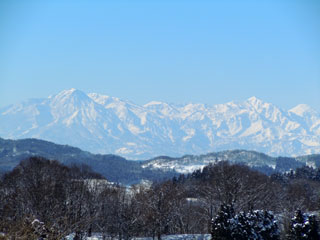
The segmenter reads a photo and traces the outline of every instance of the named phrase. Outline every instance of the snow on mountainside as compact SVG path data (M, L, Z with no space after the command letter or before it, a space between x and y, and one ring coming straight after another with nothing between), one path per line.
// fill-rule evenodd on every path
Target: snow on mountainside
M17 139L22 138L38 138L62 144L69 144L96 153L111 153L121 155L130 159L146 159L161 155L178 156L186 154L199 154L230 149L245 149L259 151L273 156L278 155L284 155L288 156L320 153L320 114L303 103L288 111L282 110L273 104L264 102L256 97L252 97L243 102L231 102L224 104L213 105L195 104L177 105L153 101L142 106L117 98L94 93L87 94L75 89L69 89L44 99L32 99L0 109L0 137Z
M156 158L143 162L142 167L149 169L161 169L166 171L171 170L175 170L176 172L186 174L202 168L210 164L214 164L221 161L227 161L231 163L240 164L242 163L248 166L253 167L268 167L274 170L276 167L276 158L274 158L259 152L242 150L226 150L228 151L214 152L203 155L186 155L182 157L177 158L173 158L165 156L156 157ZM305 163L307 160L302 160L301 162ZM314 163L319 160L317 159L311 163Z

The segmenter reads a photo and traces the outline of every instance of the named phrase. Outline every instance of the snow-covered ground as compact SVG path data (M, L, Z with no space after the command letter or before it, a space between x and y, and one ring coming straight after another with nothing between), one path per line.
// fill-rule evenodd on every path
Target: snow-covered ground
M182 234L178 235L164 235L162 236L162 240L209 240L211 239L211 235L209 234ZM91 237L87 237L86 240L102 240L102 238L101 234L93 234L95 235ZM144 238L133 238L131 239L138 240L153 240L152 237L148 237ZM74 235L72 234L67 237L67 240L73 240ZM116 239L114 238L113 238L114 240Z

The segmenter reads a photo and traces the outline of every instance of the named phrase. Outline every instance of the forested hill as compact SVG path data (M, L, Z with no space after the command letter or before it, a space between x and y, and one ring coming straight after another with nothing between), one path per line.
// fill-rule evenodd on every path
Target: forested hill
M88 165L95 171L106 177L108 181L117 182L124 184L130 184L139 182L143 179L152 181L157 180L161 180L167 178L171 178L177 174L173 171L164 171L157 169L154 170L146 168L142 168L140 161L131 161L116 155L108 154L109 155L92 154L77 148L66 145L61 145L46 141L35 139L9 140L0 138L0 172L8 171L14 168L22 160L32 156L40 156L49 159L57 160L62 163L68 165L75 163Z
M147 161L131 161L119 156L110 154L106 155L95 154L73 147L66 145L61 145L46 141L35 139L9 140L0 138L0 172L8 171L12 169L22 160L32 156L40 156L49 159L54 159L59 161L64 164L69 165L73 163L89 165L93 170L101 174L110 181L117 182L124 184L131 184L140 182L142 180L161 180L175 176L181 173L190 173L197 169L201 169L211 163L223 161L228 161L232 163L243 164L260 171L269 175L276 172L284 172L304 166L320 167L320 154L316 154L297 157L272 157L265 154L253 151L239 150L234 150L211 153L203 155L188 155L178 158L173 158L165 156L158 157Z
M236 164L243 164L268 175L278 172L286 172L300 167L307 166L315 168L320 167L320 154L316 154L296 157L272 157L263 153L254 151L238 150L226 150L228 151L215 152L202 155L187 155L177 158L173 158L165 156L161 156L144 162L142 166L146 168L157 169L174 169L181 174L190 173L198 169L201 169L210 164L225 161Z

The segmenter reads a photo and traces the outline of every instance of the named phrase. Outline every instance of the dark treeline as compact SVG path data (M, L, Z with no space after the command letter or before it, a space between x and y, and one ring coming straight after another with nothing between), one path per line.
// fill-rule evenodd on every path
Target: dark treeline
M243 165L231 164L227 162L219 162L218 164L205 166L202 170L197 170L186 176L181 174L179 178L174 178L173 180L185 186L189 195L197 197L202 195L207 197L212 196L213 201L211 204L215 206L219 206L223 204L233 205L236 211L247 211L253 209L260 209L271 210L275 212L283 212L284 209L289 212L293 212L297 209L308 211L318 211L320 204L320 168L314 169L310 167L304 166L293 171L285 173L279 173L268 176L258 171L253 170L247 166Z
M105 238L114 237L121 239L146 236L160 239L163 234L174 234L211 233L217 239L241 239L239 234L245 232L254 236L259 236L251 229L257 229L257 222L269 222L273 232L272 238L251 238L254 239L301 239L293 236L309 230L293 229L294 221L317 221L313 217L305 214L319 210L320 184L318 170L305 167L293 172L268 176L243 165L232 165L227 162L220 162L214 165L210 165L187 176L181 175L170 180L151 184L142 184L126 187L109 183L99 174L93 172L88 166L82 165L65 166L58 162L37 157L33 157L23 161L10 172L3 175L0 182L0 232L6 239L61 239L71 233L75 233L75 239L81 239L85 236L89 236L94 232L100 232ZM230 238L228 227L232 233L237 229L239 235ZM211 226L225 226L225 229L213 228ZM278 223L270 224L274 219L278 219ZM245 239L252 239L247 236L241 236ZM263 232L261 236L272 233ZM239 227L246 226L246 231ZM237 221L242 224L234 225Z

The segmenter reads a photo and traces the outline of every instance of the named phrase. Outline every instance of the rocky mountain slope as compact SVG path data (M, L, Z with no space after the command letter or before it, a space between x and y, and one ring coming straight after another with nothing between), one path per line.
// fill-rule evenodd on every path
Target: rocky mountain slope
M96 153L108 153L117 154L130 159L149 159L160 155L179 156L186 154L199 154L230 149L240 149L253 150L275 156L293 156L320 153L320 115L308 106L303 104L297 106L287 111L281 109L274 105L253 97L243 102L232 102L216 105L192 104L178 105L159 102L151 102L142 106L120 99L94 93L88 94L75 89L69 89L44 99L32 99L0 109L0 136L4 138L16 139L27 138L37 138L55 142L61 144L69 144Z

